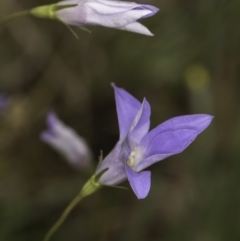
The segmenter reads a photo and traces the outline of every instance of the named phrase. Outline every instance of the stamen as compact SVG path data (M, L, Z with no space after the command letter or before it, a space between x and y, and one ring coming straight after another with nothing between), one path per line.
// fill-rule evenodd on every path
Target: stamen
M135 165L136 159L136 152L134 151L133 150L127 160L127 164L131 167L133 167Z

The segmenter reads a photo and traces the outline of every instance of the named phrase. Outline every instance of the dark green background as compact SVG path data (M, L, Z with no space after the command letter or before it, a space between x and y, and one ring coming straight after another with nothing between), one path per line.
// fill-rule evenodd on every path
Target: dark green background
M78 42L65 26L55 21L26 17L11 22L0 28L0 92L8 92L12 100L0 118L0 241L41 241L47 230L59 216L64 208L77 193L88 178L88 174L76 171L66 163L64 159L39 139L40 132L45 129L45 118L48 110L54 110L63 121L74 129L87 140L94 153L96 161L101 149L106 156L118 139L118 130L113 91L109 83L114 82L119 86L124 88L141 100L146 97L152 108L152 127L174 116L199 113L207 113L215 116L212 125L198 137L194 143L181 154L171 157L151 167L152 175L152 186L149 196L139 202L131 190L128 191L106 188L85 199L74 211L52 240L59 241L159 241L240 241L240 104L240 0L169 0L145 1L162 9L155 17L140 21L154 33L154 38L127 32L99 27L91 28L92 34L75 29L80 38ZM0 16L41 5L52 3L48 1L0 0Z

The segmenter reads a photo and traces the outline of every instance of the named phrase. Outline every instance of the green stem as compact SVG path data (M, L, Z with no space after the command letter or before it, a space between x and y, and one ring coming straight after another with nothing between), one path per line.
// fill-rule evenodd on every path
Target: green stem
M30 10L27 10L25 11L14 13L5 17L0 19L0 26L6 23L7 22L8 22L16 18L28 15L30 14Z
M59 219L57 221L51 228L47 233L43 241L49 241L50 239L53 235L59 228L64 222L70 213L84 197L88 196L100 189L101 187L95 180L95 176L94 176L90 178L90 179L83 187L79 194L73 199L63 212Z

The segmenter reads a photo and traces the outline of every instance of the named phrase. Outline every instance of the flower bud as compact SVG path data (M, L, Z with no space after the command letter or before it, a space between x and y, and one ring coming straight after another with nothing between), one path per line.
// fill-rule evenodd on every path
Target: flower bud
M52 147L65 157L68 162L74 166L80 168L87 168L91 163L91 152L85 140L81 137L72 129L61 122L54 113L50 112L47 117L47 124L49 129L41 133L41 139Z

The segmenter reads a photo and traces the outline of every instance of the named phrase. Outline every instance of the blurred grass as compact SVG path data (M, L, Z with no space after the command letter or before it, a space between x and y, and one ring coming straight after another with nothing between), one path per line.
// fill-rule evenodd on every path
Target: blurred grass
M64 122L77 130L80 135L87 139L97 158L101 149L106 156L118 139L118 128L113 93L109 83L114 82L119 86L124 88L141 100L145 96L152 106L152 127L173 116L196 113L208 113L215 116L213 123L186 151L151 167L152 173L152 186L149 196L144 201L138 201L131 191L124 191L105 188L82 202L52 240L95 240L182 241L238 241L240 237L239 227L240 223L239 192L240 174L240 124L239 108L240 74L239 68L240 60L240 3L236 0L201 0L196 1L182 0L170 0L152 1L146 0L146 4L152 4L162 9L155 17L142 21L155 34L153 38L116 30L97 27L92 28L92 34L77 30L79 41L74 38L65 26L53 21L25 17L9 23L0 29L0 92L8 93L12 100L0 117L0 240L11 241L41 240L48 229L52 225L68 202L77 194L80 188L87 179L87 175L76 171L69 167L59 155L39 140L39 134L45 127L46 112L53 109ZM0 4L0 16L37 6L50 3L49 1L3 0Z

